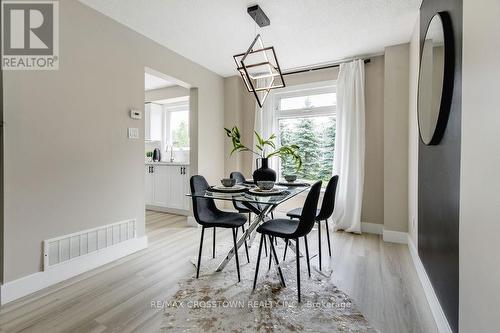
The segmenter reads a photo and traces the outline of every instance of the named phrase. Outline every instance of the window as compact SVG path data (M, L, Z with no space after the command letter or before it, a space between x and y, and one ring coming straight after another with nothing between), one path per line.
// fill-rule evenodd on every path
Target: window
M174 151L183 150L189 150L190 146L189 137L189 101L184 101L182 102L164 104L165 116L165 140L166 150L170 150L172 146Z
M326 85L322 84L313 86L293 87L288 91L275 94L274 99L274 108L275 129L278 134L278 141L280 145L295 144L299 146L303 164L302 169L297 172L293 161L287 158L279 162L279 173L282 179L285 174L297 174L299 180L310 182L323 180L325 186L332 175L336 130L336 95L334 82L330 82Z
M189 149L189 110L184 111L173 111L169 112L170 118L170 127L168 135L168 140L174 148Z
M284 98L280 99L280 110L284 111L291 110L315 108L320 107L331 106L336 104L336 93L324 93L320 94L313 95L292 97Z

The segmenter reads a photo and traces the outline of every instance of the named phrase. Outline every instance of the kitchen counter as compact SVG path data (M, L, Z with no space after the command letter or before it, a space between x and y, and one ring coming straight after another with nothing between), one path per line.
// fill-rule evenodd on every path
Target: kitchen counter
M171 162L165 161L155 162L151 162L145 161L145 165L157 165L174 166L189 166L189 163L185 162L175 162L177 161Z

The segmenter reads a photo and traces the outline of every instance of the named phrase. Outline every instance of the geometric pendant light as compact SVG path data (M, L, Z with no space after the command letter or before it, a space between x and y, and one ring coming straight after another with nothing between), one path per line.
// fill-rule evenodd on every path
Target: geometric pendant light
M262 108L270 90L285 87L285 83L283 77L276 55L274 47L264 47L260 34L258 34L246 52L239 54L233 56L238 71L248 91L253 93L260 108ZM253 16L249 7L248 11L251 16L260 25L256 17ZM270 23L266 16L267 21L267 25ZM263 12L258 14L265 16Z

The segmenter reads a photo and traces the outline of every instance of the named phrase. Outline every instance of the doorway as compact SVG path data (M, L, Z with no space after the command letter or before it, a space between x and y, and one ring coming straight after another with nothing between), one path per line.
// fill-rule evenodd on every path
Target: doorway
M144 128L145 184L145 210L165 212L189 216L190 203L185 194L189 192L189 178L191 174L192 141L193 125L191 121L191 116L195 111L192 106L198 104L192 102L192 89L189 85L177 79L146 67L144 77L144 118L145 124Z

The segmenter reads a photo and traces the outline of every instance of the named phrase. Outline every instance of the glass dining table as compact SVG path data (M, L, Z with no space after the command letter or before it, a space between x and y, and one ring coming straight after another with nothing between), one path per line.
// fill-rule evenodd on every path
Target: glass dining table
M251 221L249 226L239 238L236 243L238 249L244 244L245 238L250 248L256 235L255 231L258 226L265 221L268 215L276 209L279 205L303 192L309 188L310 184L297 184L277 183L277 188L282 188L281 192L276 194L268 193L256 194L248 191L256 186L249 182L239 185L243 185L247 188L241 192L233 193L218 191L212 188L204 191L187 194L187 196L199 198L204 198L225 201L235 201L240 202L255 213L255 218ZM234 245L228 252L223 260L218 266L216 271L222 271L235 254ZM296 251L295 246L289 241L288 245L292 251Z

